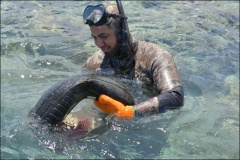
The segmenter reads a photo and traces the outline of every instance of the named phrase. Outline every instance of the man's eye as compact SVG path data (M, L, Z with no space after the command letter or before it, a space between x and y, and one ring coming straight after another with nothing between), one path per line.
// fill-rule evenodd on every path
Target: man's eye
M107 36L103 36L100 38L106 39L109 37Z

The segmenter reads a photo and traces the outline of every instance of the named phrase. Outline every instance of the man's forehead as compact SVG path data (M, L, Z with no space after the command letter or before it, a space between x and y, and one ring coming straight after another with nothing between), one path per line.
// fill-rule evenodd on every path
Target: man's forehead
M108 35L110 33L101 33L97 35L95 35L91 34L92 37L98 37Z
M90 26L90 28L92 36L96 36L95 37L103 35L108 34L114 33L108 26L104 25L100 26Z

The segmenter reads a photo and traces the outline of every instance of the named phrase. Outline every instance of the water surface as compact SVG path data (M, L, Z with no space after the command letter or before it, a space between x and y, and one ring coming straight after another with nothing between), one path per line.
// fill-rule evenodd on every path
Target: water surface
M178 159L192 158L205 159L214 158L239 159L239 1L182 1L178 2L162 1L122 1L127 16L130 30L134 38L155 43L165 48L173 55L183 82L185 94L185 105L180 109L142 118L135 121L120 121L115 119L109 129L95 137L77 140L70 145L53 133L46 133L41 137L39 133L34 133L29 126L28 112L37 102L47 89L60 80L78 74L83 74L81 67L84 61L97 50L91 37L88 26L83 25L82 14L85 7L90 4L97 4L97 2L55 1L46 2L42 1L1 1L1 159L40 159L44 158L69 159L117 158L135 158ZM126 84L138 102L146 99L153 94L151 88L136 80L130 81L119 78L119 80ZM89 112L94 108L92 100L85 100L76 106L77 110L85 109Z

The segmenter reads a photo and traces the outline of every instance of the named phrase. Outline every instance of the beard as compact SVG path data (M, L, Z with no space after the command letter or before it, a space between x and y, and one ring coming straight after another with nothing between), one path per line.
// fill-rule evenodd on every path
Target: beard
M112 49L108 52L104 52L106 55L113 58L114 57L118 57L120 53L120 49L121 45L118 43L116 43L116 44L113 49Z

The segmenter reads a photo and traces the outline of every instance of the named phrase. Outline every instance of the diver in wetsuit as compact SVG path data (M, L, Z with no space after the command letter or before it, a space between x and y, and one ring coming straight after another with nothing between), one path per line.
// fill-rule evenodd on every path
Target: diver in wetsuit
M127 75L128 78L137 78L146 81L150 81L158 90L159 94L145 101L133 106L125 106L121 103L105 95L100 95L99 99L94 101L95 105L104 112L117 116L120 119L131 119L146 114L155 114L160 112L160 110L165 109L177 108L183 105L184 97L182 84L174 61L171 55L166 50L155 44L147 42L132 39L131 35L129 32L124 12L120 3L117 1L118 5L106 4L102 4L95 6L87 6L83 16L85 24L88 24L90 28L92 36L96 45L101 49L87 59L83 67L83 68L91 70L113 69L115 74Z

